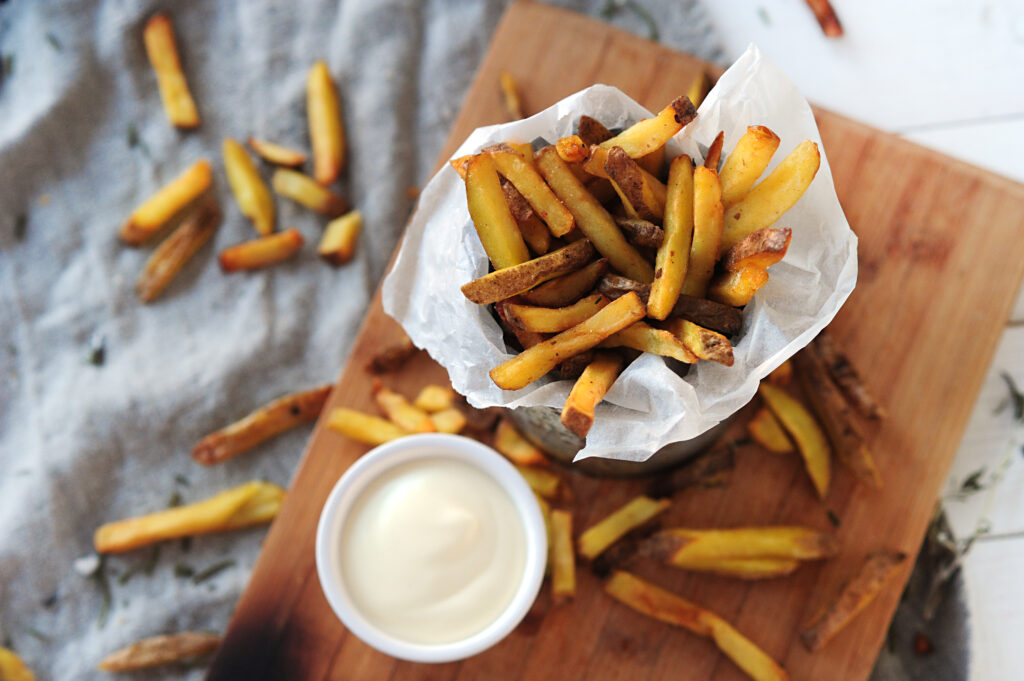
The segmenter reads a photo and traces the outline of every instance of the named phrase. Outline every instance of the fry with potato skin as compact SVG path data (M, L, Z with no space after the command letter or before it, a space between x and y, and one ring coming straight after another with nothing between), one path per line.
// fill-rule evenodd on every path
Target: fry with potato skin
M249 450L261 443L303 423L316 421L332 389L333 385L324 385L311 390L289 394L274 400L232 424L203 438L192 449L192 458L205 466L224 462Z
M358 411L346 408L335 408L330 412L327 423L328 427L350 438L366 444L375 446L411 434L390 421Z
M478 304L495 303L527 291L535 286L548 280L578 269L591 260L595 254L593 246L586 240L580 240L552 252L517 265L497 270L461 286L461 292L471 301Z
M744 198L767 167L780 143L779 137L766 126L749 126L746 132L739 140L721 168L720 177L722 188L722 204L727 208Z
M119 236L125 243L135 246L143 244L155 234L183 209L208 190L212 182L212 172L210 162L204 158L191 166L154 194L134 211L120 229Z
M710 283L707 293L708 298L716 302L735 307L742 307L748 304L758 290L766 284L769 278L768 271L754 264L742 267L734 272L725 272L715 277Z
M551 510L551 545L550 550L552 558L552 591L553 601L557 604L563 603L573 598L576 591L575 560L572 537L572 516L570 512L561 510Z
M233 194L242 213L252 221L257 232L262 236L274 232L275 207L271 194L245 149L238 142L231 138L224 138L222 145L222 153L227 177Z
M604 148L620 147L632 158L643 157L661 147L696 116L696 109L687 97L681 96L674 100L654 117L640 121L617 135L601 143Z
M680 317L687 320L728 337L736 335L742 328L742 313L734 308L717 302L685 295L679 295L669 317Z
M659 249L664 242L665 232L661 227L647 220L630 218L615 218L616 223L624 232L628 241L634 245L646 248Z
M402 395L376 382L373 388L373 395L376 403L389 420L403 430L412 433L435 432L435 428L428 414L424 411L413 405Z
M221 636L213 633L197 632L181 632L176 634L160 635L144 639L108 655L98 665L98 669L103 671L120 672L134 671L182 661L212 653L220 646Z
M645 308L635 293L630 293L609 304L584 322L526 350L491 370L490 376L497 386L506 390L520 389L539 379L565 359L590 349L608 337L638 321L644 316Z
M694 226L687 269L680 293L697 297L705 297L719 254L722 235L723 213L720 182L715 171L699 165L694 171L693 177L694 195L693 203L694 213Z
M495 311L499 318L499 322L502 328L505 332L514 336L523 350L530 348L546 340L546 335L522 329L512 324L508 319L505 308L509 301L498 301L494 306Z
M669 499L655 500L643 495L634 498L583 532L577 540L578 554L591 561L621 538L634 529L648 522L666 510L672 504Z
M304 240L300 232L294 228L285 231L272 234L230 247L221 252L219 259L220 265L225 272L259 269L276 264L294 256L302 247Z
M585 115L581 115L578 121L577 130L577 134L588 147L598 145L614 136L608 129L608 128L592 117Z
M366 369L369 373L376 374L390 373L400 369L414 356L419 352L419 348L403 333L402 338L376 352L367 364Z
M318 256L334 266L340 266L350 261L355 252L355 245L362 228L362 214L358 211L352 211L329 222L325 228L317 249Z
M683 341L669 331L652 327L643 322L637 322L632 325L614 334L602 343L601 347L626 347L648 353L672 358L684 363L693 364L699 360L686 346Z
M466 172L465 182L469 212L480 241L496 271L529 261L529 252L505 199L496 166L491 156L487 154L480 154L470 158L465 164Z
M665 238L657 253L655 278L651 286L651 293L647 300L649 317L663 321L669 315L680 294L688 273L691 244L694 234L694 187L693 166L689 156L681 155L671 162L664 220Z
M590 156L583 166L583 170L593 176L588 188L595 182L608 181L620 198L625 198L622 191L614 182L610 182L610 176L605 167L609 158L610 150L600 146L591 146L590 151ZM667 186L641 166L638 172L643 179L645 190L649 191L653 202L660 206L666 204Z
M266 161L276 165L288 167L294 167L301 166L306 160L306 154L279 144L275 143L259 138L249 137L247 141L248 145L262 158Z
M716 362L726 366L732 366L734 362L733 348L728 338L721 334L684 319L676 318L666 324L667 329L683 342L683 343L697 358Z
M720 131L713 141L708 150L703 164L705 167L718 172L724 140L724 131Z
M646 175L638 163L630 157L619 147L612 147L608 152L604 167L608 176L621 191L627 211L631 210L639 219L661 221L664 215L665 200L656 194L651 185L646 180Z
M528 466L547 465L549 461L547 456L538 448L524 438L510 421L503 418L499 423L495 432L494 441L494 448L518 466Z
M761 407L746 425L748 433L754 441L769 452L783 454L793 452L794 447L790 439L786 434L781 424L768 407Z
M831 475L831 450L824 434L818 424L803 405L780 387L762 381L759 387L759 393L774 414L794 441L802 456L807 470L820 499L824 499L828 492Z
M543 307L563 307L577 301L595 287L608 268L608 262L606 258L600 258L580 269L550 280L520 295L520 299L526 303Z
M509 147L509 149L494 149L488 152L498 172L512 184L549 228L553 236L560 237L571 231L575 225L573 215L559 199L545 181L531 161Z
M294 201L314 211L332 218L340 216L348 210L348 202L341 197L319 184L312 178L300 172L284 168L278 168L271 179L271 184L275 193Z
M721 258L721 267L729 272L735 272L747 266L755 266L766 269L782 260L788 250L791 240L792 230L788 228L760 230L751 234L729 249Z
M610 299L615 300L628 293L633 292L637 294L641 301L646 303L650 295L651 286L613 273L610 273L603 276L599 282L596 290Z
M571 390L561 413L561 423L569 430L581 438L585 438L594 421L594 411L618 376L622 368L624 361L620 354L609 352L599 352L583 371Z
M192 213L154 250L140 274L136 284L136 291L141 301L147 303L157 298L173 280L191 257L208 242L219 226L222 216L219 206L211 200L202 204Z
M181 67L173 26L169 18L163 14L158 14L151 17L145 25L143 36L147 56L156 74L160 94L165 114L173 126L184 129L191 129L200 125L200 117Z
M583 322L609 303L608 299L600 294L595 294L586 297L569 306L558 308L547 308L511 303L505 305L506 317L511 324L525 330L540 333L558 333Z
M343 168L345 160L346 146L345 134L341 116L341 109L337 89L325 62L317 60L310 70L307 82L307 113L314 168L313 176L320 185L328 185L335 181Z
M846 356L840 350L831 337L826 334L821 334L812 342L812 347L817 351L833 379L853 405L861 414L867 418L876 420L885 418L887 414L884 408L878 403L867 389L855 368Z
M671 528L658 531L646 540L645 553L668 564L683 567L689 559L759 559L818 560L832 557L839 552L839 544L833 535L807 527L795 526L759 526L716 529Z

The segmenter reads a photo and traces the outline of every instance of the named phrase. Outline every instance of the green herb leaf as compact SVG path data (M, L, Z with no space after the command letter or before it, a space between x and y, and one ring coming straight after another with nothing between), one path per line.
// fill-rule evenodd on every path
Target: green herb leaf
M655 42L659 41L660 35L657 27L657 23L649 11L634 0L626 0L625 6L633 10L647 26L648 34L648 39Z
M14 231L14 237L16 241L20 242L24 240L27 234L28 218L25 213L21 213L15 218Z
M826 514L829 520L834 527L838 528L842 524L837 514L831 509L827 509Z
M13 74L15 59L15 55L10 53L9 53L2 56L2 73L5 78Z
M194 584L199 584L215 576L221 572L236 565L235 559L229 559L214 564L196 573L192 580Z
M118 577L118 584L123 585L127 584L141 569L141 565L135 565L131 567Z
M59 52L63 50L62 44L58 38L52 33L48 32L45 37L46 39L53 48L54 49Z
M1001 404L996 411L997 414L1003 411L1007 405L1012 406L1013 416L1014 420L1024 423L1024 394L1016 385L1010 374L1002 371L1001 375L1007 386L1009 393L1008 399Z
M103 366L105 362L105 337L101 335L94 335L90 341L89 353L87 357L88 363L94 366Z
M181 485L186 487L190 486L190 481L183 475L179 473L174 476L175 482Z
M182 495L178 491L174 491L170 496L167 503L167 508L174 508L178 507L182 505L183 501Z
M173 572L175 576L181 578L191 578L195 573L195 569L186 564L179 563L174 566Z
M763 24L767 26L771 26L771 20L769 15L767 11L762 5L757 8L758 15Z
M981 481L982 477L986 473L986 468L982 467L967 476L961 484L959 490L961 494L977 492L983 490L984 486Z
M44 643L48 643L52 641L52 637L31 626L27 626L23 628L25 633L40 641Z
M93 576L101 595L101 607L97 619L97 627L100 629L104 628L108 618L112 602L110 585L106 573L106 555L100 557L99 565Z
M158 562L160 554L160 545L158 544L153 546L149 557L143 569L147 576L151 576L154 572Z

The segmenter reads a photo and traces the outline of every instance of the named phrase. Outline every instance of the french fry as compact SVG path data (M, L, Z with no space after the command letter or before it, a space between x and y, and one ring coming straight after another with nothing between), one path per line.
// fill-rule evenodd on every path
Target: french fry
M337 90L325 62L317 61L310 69L307 82L307 114L314 169L313 176L319 184L326 186L335 181L343 168L345 162L346 142L341 115L341 108Z
M214 201L208 201L198 207L154 250L140 274L136 284L136 291L141 301L147 303L157 298L173 280L187 262L213 236L223 217L219 207Z
M345 408L335 408L330 413L327 423L328 427L352 439L371 445L378 445L410 434L390 421L354 410Z
M807 5L810 7L823 31L826 36L832 38L837 38L843 36L843 30L841 25L829 0L806 0Z
M538 503L544 522L548 548L547 552L545 572L545 577L550 576L552 569L552 536L551 513L552 509L547 500L535 493L534 495Z
M94 536L94 547L97 553L121 553L162 541L196 535L228 531L270 522L276 515L284 498L284 491L278 486L265 482L250 482L216 495L206 500L142 516L106 524L97 529Z
M222 145L222 152L228 181L242 214L252 221L257 232L261 235L268 235L274 231L275 212L273 199L270 192L244 148L236 141L230 138L224 138Z
M355 251L355 245L362 228L363 221L361 211L352 211L330 221L325 228L317 249L318 255L332 265L339 266L350 261Z
M651 153L636 160L637 164L645 171L654 177L661 176L665 160L666 150L666 146L661 146Z
M455 394L454 390L449 387L435 384L431 384L422 388L413 402L414 406L428 413L434 413L446 410L454 406Z
M724 131L720 131L711 144L705 157L703 165L707 168L718 172L724 140Z
M373 391L375 402L389 420L403 430L412 433L436 432L435 427L428 414L424 411L413 405L402 395L385 387L378 382L374 386Z
M670 565L682 567L705 560L732 559L746 560L755 559L818 560L832 557L839 552L839 544L833 535L810 528L797 526L763 526L723 529L703 529L675 528L660 530L649 537L645 543L645 553Z
M547 465L549 461L547 455L523 437L511 422L503 418L498 424L494 439L494 448L518 466L526 466Z
M623 358L617 353L600 352L589 362L570 392L561 414L561 423L569 430L581 438L585 438L593 423L595 407L603 398L620 373L623 365Z
M562 308L547 308L511 303L505 305L506 317L511 324L526 330L538 333L558 333L584 322L609 303L608 299L600 294L594 294Z
M760 230L749 235L727 251L722 257L721 265L727 272L735 272L747 266L755 266L766 269L780 261L787 252L791 239L792 230L788 228L781 229L768 229Z
M221 252L219 256L220 265L225 272L233 272L241 270L252 270L266 267L276 264L294 256L302 247L304 240L300 232L294 228L281 232L275 233L230 247Z
M793 371L793 366L791 360L786 360L767 376L766 380L774 385L785 386L791 382Z
M655 277L648 302L648 316L662 321L669 316L680 294L687 275L692 241L694 234L694 187L693 166L689 156L679 155L670 165L668 191L664 218L665 238L657 253Z
M623 197L628 204L627 212L631 209L640 219L662 221L666 202L658 196L650 183L646 182L646 175L637 162L631 158L620 147L612 147L608 152L604 168L610 179L621 189Z
M820 499L824 499L828 491L831 475L831 452L827 439L818 424L803 405L781 388L762 381L759 387L760 395L794 441L804 460L805 465Z
M651 286L619 275L609 273L603 276L599 282L597 288L598 292L613 300L617 299L628 293L633 292L637 294L641 301L646 303L650 295Z
M870 554L854 578L844 586L836 598L823 609L800 634L801 641L810 652L818 651L857 615L869 605L887 583L898 574L907 557L903 552L884 550Z
M616 222L625 234L628 241L636 246L657 249L664 243L665 233L663 229L654 223L642 219L626 218L616 218Z
M35 681L35 675L19 656L13 651L0 645L0 680L5 681Z
M526 303L543 307L563 307L577 301L589 291L593 290L597 283L607 270L608 262L606 258L600 258L578 270L548 281L520 295L520 299Z
M699 165L694 171L693 177L694 195L693 203L694 211L694 226L687 269L680 293L697 297L705 297L719 253L723 230L723 212L720 183L716 172Z
M156 14L149 19L144 27L143 37L147 56L156 75L164 111L171 124L178 128L189 129L197 127L200 123L200 117L181 67L173 26L169 18L163 14Z
M712 80L706 72L701 71L693 80L688 91L688 96L694 107L699 107L712 87Z
M611 216L572 173L567 166L558 156L553 147L545 147L537 153L537 167L554 192L571 212L578 227L600 253L609 260L613 268L625 275L648 284L653 278L653 269L644 259L625 239Z
M586 115L581 115L578 122L577 129L577 134L588 147L598 145L614 136L605 126L595 119Z
M680 294L669 317L681 317L704 327L720 333L727 337L733 336L741 330L743 317L740 311L730 306L708 300Z
M587 146L579 135L569 135L558 140L555 146L558 154L560 158L567 163L581 163L587 159L589 155L589 150Z
M809 140L805 140L792 151L767 177L754 187L745 197L731 205L725 212L721 250L729 249L751 233L771 226L800 199L814 178L820 165L820 155L817 145Z
M610 176L605 167L611 150L600 146L591 146L590 151L590 156L583 166L583 170L594 176L591 182L599 182L603 180L610 180ZM653 202L660 206L664 206L667 195L667 186L656 177L640 166L639 173L643 179L645 190L650 192ZM610 183L616 193L628 203L621 189L614 183ZM588 188L592 186L588 183Z
M495 269L499 270L523 263L530 259L526 245L504 197L495 163L489 154L480 154L470 158L466 163L466 176L465 181L469 211L482 245Z
M758 290L768 281L769 277L767 270L755 265L745 266L734 272L726 272L719 275L711 281L707 293L708 297L713 301L736 307L742 307L749 303Z
M575 560L572 537L572 516L570 512L561 510L551 510L551 543L550 550L552 562L552 598L557 605L573 598L576 590Z
M731 342L723 335L684 319L676 318L666 324L666 328L684 343L689 351L698 358L716 362L726 366L732 366L734 362L733 349Z
M644 316L644 306L634 292L630 293L609 304L584 322L520 353L490 371L490 376L497 386L506 390L518 390L539 379L567 358L592 348L610 336L636 322Z
M271 184L275 193L292 200L314 211L332 218L340 216L348 210L348 202L328 189L322 186L314 179L300 172L284 168L278 168L271 179Z
M643 157L661 147L696 116L696 109L687 97L681 96L674 100L654 117L640 121L617 135L601 143L604 148L620 147L632 158Z
M640 613L669 624L686 629L700 636L712 639L718 648L749 676L756 681L788 681L789 675L775 661L716 614L641 579L627 572L616 570L604 585L605 592L625 605Z
M538 255L543 255L549 252L552 241L551 233L544 223L534 213L526 220L517 223L524 240L533 254Z
M830 375L856 409L865 417L876 420L885 418L887 414L883 407L878 403L867 389L858 373L849 360L840 350L831 337L826 334L820 334L811 345L817 351L827 368Z
M698 359L686 346L683 341L669 331L654 328L643 322L637 322L632 325L612 335L601 344L602 347L626 347L649 353L672 358L688 364L696 363Z
M507 301L500 301L495 304L495 311L499 318L499 322L502 328L505 332L514 336L523 350L527 349L536 345L546 340L547 336L520 328L510 323L505 312Z
M373 355L366 368L369 373L378 374L391 373L403 367L419 350L408 337L403 334L401 339L385 347Z
M550 499L555 497L558 493L561 486L561 478L556 474L549 470L532 466L529 467L516 465L516 468L533 491L539 496Z
M497 302L525 292L541 283L578 269L591 260L595 254L593 246L586 240L579 240L545 255L503 269L499 269L462 286L461 290L468 300L478 304L488 304Z
M98 669L103 671L120 672L134 671L187 660L214 652L220 646L221 638L218 634L199 632L182 632L175 634L154 636L137 642L108 655L98 665Z
M507 145L488 151L498 172L510 182L529 204L540 218L545 222L554 236L562 236L571 231L574 225L573 215L562 203L546 183L531 161Z
M511 120L519 120L525 117L518 91L516 80L507 70L501 70L499 77L499 84L506 113Z
M776 417L767 407L761 407L747 424L747 430L752 439L769 452L784 454L794 451L793 445Z
M229 460L251 449L261 443L303 423L311 422L317 419L332 389L332 385L325 385L311 390L289 394L272 401L232 424L201 439L192 449L192 457L201 464L211 465Z
M812 408L823 426L839 459L852 470L859 480L877 489L881 488L882 480L865 438L855 427L852 409L830 377L824 363L813 347L798 353L791 359L797 368L796 374Z
M262 158L266 161L276 165L288 167L295 167L300 166L305 162L307 157L305 153L259 138L249 137L247 141L248 145Z
M634 529L648 522L668 508L672 503L667 499L655 500L643 495L636 497L585 531L579 536L577 544L579 554L591 561L621 538Z
M169 183L159 190L132 213L120 229L119 236L125 243L135 246L145 243L183 209L208 190L212 181L212 174L210 162L203 158L191 166Z
M457 434L461 432L467 424L467 419L460 409L450 407L430 414L431 421L436 431L440 433Z
M737 579L758 580L781 577L790 574L800 567L800 561L794 559L776 558L744 558L702 557L694 558L684 557L672 566L686 570L700 572L708 572Z
M745 134L741 137L721 168L720 177L722 188L722 204L727 208L744 198L767 167L780 142L779 136L765 126L749 126Z
M517 223L521 224L535 215L533 209L522 195L511 182L504 178L500 178L500 182L503 193L512 216Z

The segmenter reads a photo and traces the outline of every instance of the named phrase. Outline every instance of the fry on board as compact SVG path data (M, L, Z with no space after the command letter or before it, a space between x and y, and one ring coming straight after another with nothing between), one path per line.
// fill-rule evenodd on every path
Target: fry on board
M140 670L188 660L212 653L220 647L221 637L217 634L201 632L179 632L181 633L160 635L141 640L106 656L97 666L101 671L124 672Z
M494 448L518 466L543 466L549 463L547 455L541 450L523 437L511 422L507 419L501 419L498 424L494 438Z

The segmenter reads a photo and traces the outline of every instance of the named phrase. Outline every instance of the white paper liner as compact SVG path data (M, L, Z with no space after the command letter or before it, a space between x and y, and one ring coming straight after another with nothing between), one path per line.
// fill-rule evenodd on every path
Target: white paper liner
M807 138L819 143L821 167L805 195L775 226L793 228L792 243L783 261L770 268L771 278L744 310L744 327L734 349L735 363L731 368L702 360L684 378L672 371L661 357L645 354L627 367L597 409L594 424L576 460L593 456L642 462L666 444L696 437L743 407L754 395L760 380L813 339L834 317L855 286L857 274L857 238L850 229L835 193L831 173L809 104L783 72L752 44L719 80L700 107L697 116L675 139L683 152L698 160L720 130L725 130L724 151L729 152L750 125L765 125L779 135L781 143L765 176L798 144ZM502 391L489 378L488 371L512 356L488 308L469 302L459 290L464 283L488 273L488 261L470 219L463 181L448 164L431 179L410 222L394 266L383 285L383 309L403 326L410 338L448 371L453 387L475 407L562 406L573 382L546 378L519 391ZM466 155L499 141L556 140L571 133L580 114L589 114L610 128L623 127L652 114L616 88L596 84L525 120L476 129L452 157Z

